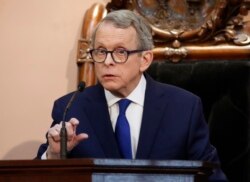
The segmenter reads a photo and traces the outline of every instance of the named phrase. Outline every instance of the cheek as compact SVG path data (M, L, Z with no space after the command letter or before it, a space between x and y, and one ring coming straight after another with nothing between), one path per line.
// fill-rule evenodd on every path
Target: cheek
M134 79L134 77L138 76L139 72L140 74L140 68L139 64L131 64L131 65L125 68L126 69L121 69L120 72L124 81L128 82L132 80L130 79Z
M100 75L101 67L100 69L100 65L99 67L97 64L94 65L95 73L97 76Z
M139 73L141 68L139 67L141 67L140 60L139 59L135 59L134 61L133 59L133 63L132 61L130 65L129 64L128 72L131 74L135 74Z

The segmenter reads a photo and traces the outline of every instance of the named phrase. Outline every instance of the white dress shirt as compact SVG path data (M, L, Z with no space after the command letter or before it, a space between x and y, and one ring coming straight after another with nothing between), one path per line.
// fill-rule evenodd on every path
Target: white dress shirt
M132 101L129 105L126 111L126 116L128 120L130 127L132 154L132 155L134 159L136 154L138 143L140 130L141 126L143 110L146 86L146 80L144 76L143 74L138 85L137 86L126 98ZM105 90L105 95L108 105L108 107L113 129L115 131L116 122L119 114L119 106L117 102L122 99L121 98L114 96L112 93L107 90Z

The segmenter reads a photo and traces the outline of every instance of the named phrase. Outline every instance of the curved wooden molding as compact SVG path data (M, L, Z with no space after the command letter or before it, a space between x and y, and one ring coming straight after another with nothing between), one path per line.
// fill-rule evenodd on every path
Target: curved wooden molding
M129 9L138 13L148 21L152 27L155 47L154 51L157 58L174 62L180 61L184 59L187 61L191 58L195 60L204 59L208 59L212 57L218 59L229 59L238 57L238 59L246 59L250 57L250 31L244 33L243 28L246 22L243 21L244 16L246 16L250 8L250 2L247 0L235 0L233 1L223 0L159 0L113 0L107 5L107 9L111 11L119 9ZM201 55L195 53L199 51Z
M95 27L100 21L107 13L107 10L106 10L104 5L95 3L97 4L92 5L92 7L86 11L83 22L82 33L81 38L78 42L77 65L78 63L79 71L78 75L79 75L78 81L84 81L86 84L87 87L96 83L96 79L95 75L94 66L92 60L87 53L90 47L91 35L91 34Z
M182 61L200 61L212 59L215 60L229 60L236 61L250 58L250 21L244 21L244 19L250 11L250 0L113 0L105 6L101 4L95 4L87 10L84 18L81 38L78 43L78 48L77 61L79 69L79 80L85 81L87 86L95 84L97 80L95 76L94 65L91 59L87 53L90 47L90 37L93 30L100 20L110 11L114 11L120 9L129 9L137 13L145 19L151 25L155 48L153 49L155 60L160 61L170 61L176 63Z

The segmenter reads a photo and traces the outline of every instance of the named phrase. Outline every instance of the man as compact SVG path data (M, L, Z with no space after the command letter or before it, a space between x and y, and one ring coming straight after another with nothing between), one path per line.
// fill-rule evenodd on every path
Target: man
M169 85L160 83L155 81L148 75L144 73L150 65L153 59L153 52L152 54L153 42L149 26L138 16L133 12L126 10L110 12L100 23L97 27L92 36L92 48L90 53L95 63L96 74L99 82L97 85L86 88L84 92L78 95L67 114L66 120L69 120L66 125L68 134L68 158L122 158L166 160L171 159L194 160L202 160L206 161L219 162L216 150L209 142L208 129L203 117L201 101L198 97L182 89ZM61 122L63 118L63 112L72 95L68 94L55 102L52 114L53 120L52 126L47 133L48 142L40 147L37 158L47 159L59 158L60 148L60 136ZM126 97L128 105L124 115L120 116L119 112L120 100L124 100ZM225 177L221 171L217 170L213 176L214 179L224 179ZM122 138L119 138L120 132L124 132ZM121 119L124 123L120 126ZM126 132L120 131L126 128Z

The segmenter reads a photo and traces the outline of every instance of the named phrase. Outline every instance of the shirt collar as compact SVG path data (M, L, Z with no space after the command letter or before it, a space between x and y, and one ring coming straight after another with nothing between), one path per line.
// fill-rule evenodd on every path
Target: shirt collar
M137 86L136 87L126 98L130 100L134 103L139 104L141 106L145 105L144 104L145 93L146 87L146 80L144 75L142 75L140 80ZM110 107L121 99L121 98L118 97L114 95L109 91L105 89L104 88L105 94L105 96L107 101L108 107Z

